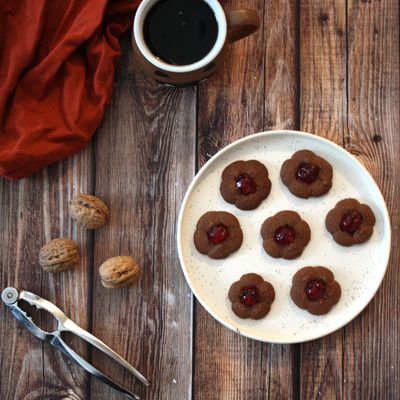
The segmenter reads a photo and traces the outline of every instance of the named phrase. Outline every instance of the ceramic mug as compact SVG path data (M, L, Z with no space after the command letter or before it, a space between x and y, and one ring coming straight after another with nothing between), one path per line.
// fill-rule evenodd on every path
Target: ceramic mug
M257 30L259 26L259 17L256 11L247 9L232 10L225 13L220 3L216 0L202 0L210 7L214 14L216 19L218 28L215 42L211 49L203 58L190 64L184 65L180 65L170 64L164 61L151 52L145 40L144 29L144 22L150 10L160 1L169 1L167 0L143 0L136 12L133 27L132 41L134 57L146 75L161 84L176 86L185 86L193 84L205 79L214 72L221 60L224 49L227 43L235 42L251 34Z

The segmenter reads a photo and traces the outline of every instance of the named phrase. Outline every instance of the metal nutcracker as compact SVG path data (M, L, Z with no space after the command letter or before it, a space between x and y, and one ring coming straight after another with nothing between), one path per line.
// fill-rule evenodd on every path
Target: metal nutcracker
M47 342L61 351L70 359L78 364L88 372L105 383L132 399L139 400L138 396L119 385L110 378L101 372L71 349L63 340L61 336L61 332L71 332L94 346L128 370L145 385L149 385L148 380L129 363L96 337L80 327L66 316L61 310L52 303L30 292L22 290L20 291L13 287L9 287L3 290L1 297L6 306L8 307L15 318L29 331L39 339ZM57 329L53 332L49 333L39 328L27 314L27 313L20 308L18 304L22 300L39 309L44 309L54 316L58 323Z

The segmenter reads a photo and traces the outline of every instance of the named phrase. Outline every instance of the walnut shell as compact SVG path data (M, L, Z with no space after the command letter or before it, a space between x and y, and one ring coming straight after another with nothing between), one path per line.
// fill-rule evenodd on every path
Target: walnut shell
M73 268L79 261L79 252L77 246L75 242L69 239L65 239L61 238L52 240L46 244L42 247L39 253L39 262L43 269L48 272L61 272L69 270Z
M107 207L102 200L94 196L86 194L79 194L71 199L69 203L69 216L88 229L97 229L103 226L107 223L109 215L109 211Z
M119 288L124 287L130 284L138 278L140 272L140 268L138 264L134 258L130 256L117 256L111 258L107 260L101 265L99 270L100 274L101 281L104 287L109 288Z

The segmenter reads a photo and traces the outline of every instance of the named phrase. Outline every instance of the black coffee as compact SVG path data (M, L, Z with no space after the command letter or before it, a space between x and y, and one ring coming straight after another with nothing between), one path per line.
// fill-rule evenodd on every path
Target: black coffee
M144 39L151 52L165 62L174 65L184 65L191 64L205 57L210 51L216 42L218 31L218 24L214 13L210 6L202 0L161 0L154 5L145 18L143 27L144 31Z

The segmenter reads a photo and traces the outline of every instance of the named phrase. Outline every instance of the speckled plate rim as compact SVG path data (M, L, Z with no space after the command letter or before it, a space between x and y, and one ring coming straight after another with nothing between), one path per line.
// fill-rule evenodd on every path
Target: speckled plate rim
M367 306L375 295L381 284L385 275L389 261L391 244L391 228L389 215L386 204L380 189L371 175L361 162L349 152L335 143L325 138L307 132L291 130L271 130L252 134L236 141L226 146L220 150L207 161L194 177L185 194L180 210L177 223L177 241L178 253L181 267L186 280L195 297L210 315L223 325L228 328L243 336L256 340L269 343L284 344L304 343L327 336L339 330L357 317ZM184 261L182 243L182 227L184 223L184 215L187 204L192 192L199 182L217 160L236 147L244 144L249 141L259 140L261 138L274 135L288 135L286 134L296 135L320 142L332 147L332 150L340 152L352 162L363 172L369 183L374 189L379 198L380 209L384 217L383 222L385 233L388 237L387 244L385 251L386 257L382 262L382 270L374 288L365 302L358 306L350 316L342 322L328 331L321 334L311 335L307 339L291 340L269 340L263 337L241 331L235 324L226 321L216 313L198 293L195 286L191 280Z

